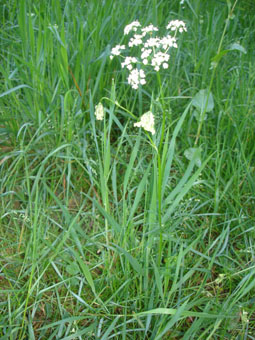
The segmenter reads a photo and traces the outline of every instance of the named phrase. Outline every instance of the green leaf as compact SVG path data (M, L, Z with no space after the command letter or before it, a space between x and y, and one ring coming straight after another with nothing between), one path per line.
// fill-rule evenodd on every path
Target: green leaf
M73 248L72 251L72 252L74 256L77 261L78 262L83 274L87 281L94 294L95 294L96 291L93 279L91 274L89 268L85 262L80 256Z
M135 258L128 252L124 249L119 246L115 245L116 248L120 254L123 253L123 254L129 262L133 268L138 274L143 275L144 275L144 271L142 266L140 264L136 258Z
M156 264L154 260L153 259L152 257L152 262L154 270L156 284L160 295L163 302L164 302L165 298L164 300L163 286L162 283L162 279L160 275L159 269Z
M130 222L132 220L136 210L140 202L146 186L148 175L149 177L150 170L150 166L148 166L143 176L143 177L140 182L137 189L136 194L133 205L132 206L129 216L128 222Z
M28 88L32 89L30 86L23 84L21 85L20 85L8 90L7 91L0 94L0 98L9 94L13 92L18 90L19 89L24 88Z
M117 316L113 321L110 326L109 326L104 334L101 339L101 340L105 340L109 339L109 336L111 333L115 328L115 326L118 320L119 320L119 316Z
M201 149L199 148L190 148L185 150L184 155L188 160L192 160L195 156L195 164L199 167L200 167L202 163L201 162Z
M185 309L188 302L188 300L186 300L176 311L176 313L175 313L167 324L162 331L158 335L155 340L159 340L163 339L163 335L168 331L182 318L182 313L185 312Z
M218 64L218 63L221 59L222 57L226 55L229 51L230 50L223 50L220 52L211 59L211 61L217 64Z
M238 43L234 43L230 45L228 49L220 51L220 52L211 59L211 65L212 67L216 67L217 66L219 62L222 58L224 56L231 51L236 50L237 50L242 53L246 54L247 52L245 48L241 45Z
M180 118L173 132L170 144L169 146L167 142L165 144L168 148L167 154L166 156L162 155L167 158L165 163L164 158L163 159L162 163L163 165L162 170L164 174L163 176L162 187L162 197L163 197L171 171L172 163L174 155L175 145L177 136L189 111L192 103L192 100L187 106ZM167 141L169 141L168 140L168 136L166 140Z
M227 2L228 9L230 12L232 4L230 0L226 0Z
M81 338L81 335L87 334L87 336L85 337L83 337L83 339L87 338L88 340L88 338L91 334L94 329L94 327L95 327L93 323L91 325L87 327L82 329L83 330L79 330L75 333L71 335L67 336L61 339L64 340L70 340L74 339L74 340L78 338L78 337Z
M78 265L75 263L73 263L66 266L66 271L71 275L76 275L78 274L80 270Z
M234 43L230 45L229 50L237 50L241 52L242 53L246 54L247 52L245 48L238 43Z
M196 312L187 310L183 310L181 313L181 316L190 317L198 317L202 318L215 319L219 318L220 319L229 318L233 318L233 315L227 315L213 314L202 312ZM151 310L138 313L134 314L137 316L142 316L150 314L161 315L174 315L177 313L177 309L169 308L157 308Z
M122 229L120 225L112 216L112 215L107 212L101 205L102 204L98 203L95 199L93 201L96 206L102 215L106 218L109 223L114 229L117 233L121 232Z
M137 157L138 151L140 147L140 141L141 139L139 135L136 140L135 146L133 148L129 161L125 174L123 185L123 196L124 198L127 190L127 189L130 176L134 170L133 167L135 161Z
M207 114L203 115L205 116L203 118L201 112L199 112L195 109L193 112L193 113L195 117L198 122L205 121L207 118Z
M178 184L177 187L179 187L178 190L173 190L172 192L176 191L175 192L173 196L172 193L165 199L166 203L166 204L170 203L172 204L170 206L167 210L162 220L164 224L169 218L169 217L178 205L179 203L190 189L193 185L195 181L198 177L206 165L209 160L210 160L212 156L211 154L203 163L195 173L191 176L189 180L185 180L188 178L188 174L190 173L193 168L194 163L194 159L192 159L183 177ZM174 197L174 201L172 203L171 202L171 201ZM174 196L178 193L176 197Z
M203 112L209 112L213 110L214 106L214 101L212 93L207 90L209 89L202 89L196 94L192 101L192 105L196 107L198 111Z

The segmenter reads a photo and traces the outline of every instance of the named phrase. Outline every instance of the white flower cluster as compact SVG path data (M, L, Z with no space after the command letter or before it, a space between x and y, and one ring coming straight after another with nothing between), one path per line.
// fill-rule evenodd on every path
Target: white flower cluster
M151 24L141 29L142 32L146 34L146 33L150 33L154 31L158 31L158 28L154 26Z
M143 44L143 39L142 41L143 35L141 34L134 34L134 37L131 37L130 42L129 40L128 46L131 47L141 45Z
M103 103L99 103L99 104L95 106L95 115L97 120L103 120L104 116L104 108L102 104Z
M124 35L126 35L130 33L130 31L134 31L136 32L138 27L139 27L142 25L138 22L140 21L135 21L125 27L124 30Z
M155 53L153 58L152 59L151 63L155 70L158 71L160 70L161 63L164 69L168 68L168 61L170 57L168 53L159 52Z
M170 21L166 27L166 28L171 30L172 31L179 31L181 34L183 31L187 31L186 26L184 22L179 20L173 20L171 21Z
M116 56L121 54L121 50L124 50L125 49L125 45L116 45L113 49L112 47L110 59L113 59L115 55Z
M134 89L138 89L139 85L139 84L144 85L146 83L145 76L145 72L141 69L139 70L136 68L132 70L131 71L128 77L128 82L132 87Z
M168 35L161 37L155 35L158 30L159 29L151 24L142 28L139 21L135 21L131 23L124 28L124 35L128 35L129 33L133 33L128 43L128 46L137 57L129 56L123 56L122 51L126 50L125 45L118 45L112 48L110 58L111 60L115 56L119 56L125 60L121 64L121 68L127 68L130 72L128 78L128 82L133 89L138 89L140 85L146 84L146 76L142 66L151 66L157 73L162 68L167 70L170 57L169 52L170 48L177 48L176 33L187 31L185 23L183 21L175 20L171 20L166 27L166 28L174 33L174 36Z
M122 55L122 51L126 50L125 45L118 45L112 48L110 58L111 60L115 56L119 56L125 60L121 64L121 68L126 68L129 72L127 80L133 89L138 89L140 85L146 85L146 75L143 67L152 67L157 73L161 68L166 69L169 67L169 61L170 57L169 50L172 48L178 48L176 37L177 32L183 33L182 32L187 31L184 21L174 20L168 23L166 29L174 32L174 36L168 33L168 34L162 37L157 36L158 28L151 24L142 28L139 21L135 21L131 23L124 28L124 36L133 33L127 45L134 56L126 55ZM134 127L141 127L154 135L155 133L153 112L149 111L142 115L139 122L134 123ZM95 114L98 120L102 120L104 115L104 110L102 105L100 102L96 107Z
M127 67L127 69L131 71L133 68L132 64L135 63L139 62L138 61L137 58L133 57L127 57L125 58L123 63L121 63L121 66L122 68Z
M176 48L178 47L177 45L176 38L169 35L166 36L161 39L161 43L163 47L164 50L167 50L172 47Z
M150 111L147 112L141 116L141 118L140 122L134 123L134 126L137 127L141 127L145 130L152 133L153 136L155 134L154 121L154 117L152 112Z

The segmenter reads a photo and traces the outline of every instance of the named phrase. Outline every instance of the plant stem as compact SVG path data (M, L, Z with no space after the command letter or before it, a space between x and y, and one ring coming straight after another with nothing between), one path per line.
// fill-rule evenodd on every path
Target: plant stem
M158 151L157 153L158 173L158 193L157 191L158 197L158 220L160 231L160 235L158 251L158 265L160 266L161 262L162 250L163 246L163 242L162 221L162 171L161 155L164 138L165 130L165 125L166 117L164 101L163 99L162 86L161 78L159 72L157 72L157 77L159 85L160 91L160 98L162 99L163 115L162 122L161 133Z
M161 157L159 151L158 152L157 156L158 164L158 219L160 231L160 235L158 251L158 265L160 266L161 261L161 257L163 244L162 225L162 216L161 212L162 206L162 174Z

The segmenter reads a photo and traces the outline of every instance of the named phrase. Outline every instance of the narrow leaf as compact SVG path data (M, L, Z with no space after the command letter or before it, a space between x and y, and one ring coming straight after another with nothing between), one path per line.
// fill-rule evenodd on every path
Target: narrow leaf
M142 266L139 264L138 260L134 258L131 254L122 248L116 245L115 246L119 253L123 253L123 254L129 262L133 268L138 274L143 275L144 273Z
M22 88L28 88L32 89L30 86L23 84L21 85L20 85L8 90L7 91L2 93L1 95L0 93L0 98L5 96Z
M185 310L187 311L182 311L181 315L187 317L198 317L211 319L224 318L232 318L235 316L223 315L217 314L213 314L201 312L196 312ZM169 308L157 308L147 311L141 312L136 314L137 316L150 315L148 314L163 315L174 315L177 313L177 309Z
M84 260L80 258L79 254L73 249L72 248L72 252L75 257L75 258L79 264L80 267L89 285L94 293L95 293L95 288L92 276L91 275L90 271L87 265Z

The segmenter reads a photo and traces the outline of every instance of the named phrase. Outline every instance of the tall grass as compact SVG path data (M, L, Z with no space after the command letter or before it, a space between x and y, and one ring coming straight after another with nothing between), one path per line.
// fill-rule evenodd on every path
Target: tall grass
M237 1L233 13L229 16L234 1L216 1L186 0L183 8L178 1L111 0L97 1L47 1L10 0L0 3L1 30L0 99L0 226L1 248L0 301L0 339L251 339L255 338L254 193L254 156L255 56L253 46L255 33L253 1ZM170 19L185 20L189 31L178 39L179 48L171 57L171 66L161 74L161 88L155 77L143 88L142 97L128 86L125 74L117 61L109 59L111 47L123 41L123 28L137 18L144 25L151 23L163 28ZM161 145L159 132L154 138L154 148L143 131L133 127L133 121L128 112L139 113L148 111L152 105L156 115L156 129L164 135ZM192 101L200 90L209 88L213 96L214 106L212 112L203 112L200 121ZM94 107L102 98L106 113L103 123L95 120ZM188 158L185 152L195 146L196 152ZM165 125L162 129L162 109L165 116ZM160 162L157 152L160 148Z

